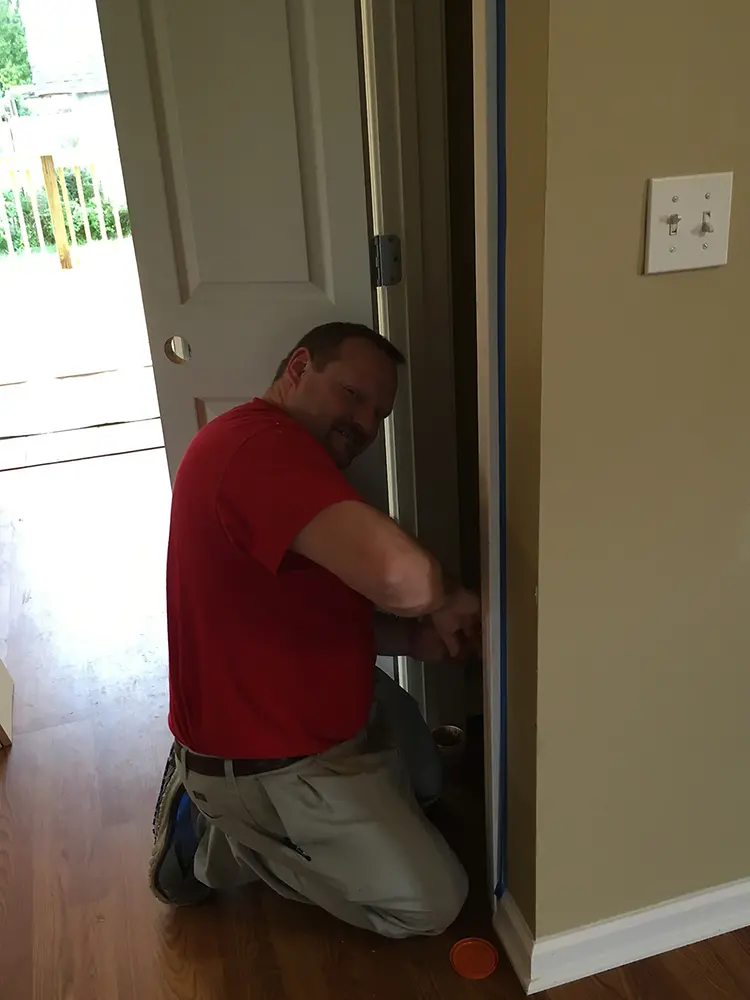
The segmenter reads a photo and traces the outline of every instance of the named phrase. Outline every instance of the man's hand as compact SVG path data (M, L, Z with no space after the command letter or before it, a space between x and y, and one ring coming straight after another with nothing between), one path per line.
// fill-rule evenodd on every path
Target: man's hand
M463 588L457 588L447 598L443 605L431 614L431 621L437 635L447 649L449 655L454 658L479 652L481 641L481 604L478 596Z
M452 655L443 639L430 619L409 622L410 629L408 655L417 660L430 663L439 663L449 661L462 661L473 655L481 653L481 637L479 633L469 636L461 635L460 640L460 650L458 656Z
M446 598L438 611L421 620L400 618L377 611L373 619L373 626L378 655L391 656L407 655L419 661L437 663L449 660L462 660L481 653L481 620L479 599L470 592L460 589L452 592L450 597Z
M441 663L449 658L448 649L430 619L410 622L408 655L418 661L433 663Z

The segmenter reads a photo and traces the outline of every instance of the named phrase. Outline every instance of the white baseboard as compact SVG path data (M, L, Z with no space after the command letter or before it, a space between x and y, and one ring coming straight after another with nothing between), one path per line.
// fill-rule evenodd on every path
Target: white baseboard
M741 928L750 925L750 878L679 898L639 911L563 933L534 939L522 915L512 898L506 893L498 904L494 921L496 931L526 992L532 994Z
M532 959L535 941L527 924L511 895L506 891L496 905L493 921L494 927L513 968L525 991L529 994L532 977Z

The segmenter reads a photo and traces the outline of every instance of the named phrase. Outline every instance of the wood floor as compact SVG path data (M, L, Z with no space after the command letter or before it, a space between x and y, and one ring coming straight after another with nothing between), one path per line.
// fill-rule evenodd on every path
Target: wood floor
M287 902L258 887L194 909L171 912L151 898L145 881L154 798L168 745L163 580L169 489L163 452L147 452L0 474L0 654L17 680L16 743L11 752L0 752L0 999L5 1000L351 1000L518 1000L523 995L504 957L494 977L476 984L456 977L447 959L452 942L468 934L491 935L483 900L481 850L463 841L461 816L447 820L475 879L475 895L457 924L442 938L392 942L347 927L310 908ZM732 935L554 991L554 1000L744 1000L750 997L750 933Z

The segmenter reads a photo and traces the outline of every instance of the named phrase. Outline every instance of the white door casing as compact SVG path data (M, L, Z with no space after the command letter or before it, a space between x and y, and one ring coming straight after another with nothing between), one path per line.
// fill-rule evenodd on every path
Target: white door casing
M210 5L193 0L172 4L159 0L98 0L101 28L171 476L200 424L265 390L279 361L302 334L319 323L340 319L372 324L373 313L356 4L351 0L222 0ZM372 502L386 506L384 457L382 447L366 458L355 479ZM164 346L177 335L190 344L190 361L174 364Z
M446 82L443 3L425 3L420 0L361 0L365 87L369 144L373 227L376 234L397 234L401 241L403 279L398 285L377 289L377 312L381 330L408 358L409 379L403 380L388 433L388 462L391 511L406 529L418 535L451 573L457 573L460 561L449 239ZM404 657L399 665L400 680L421 705L430 723L464 722L464 679L454 666L427 668Z

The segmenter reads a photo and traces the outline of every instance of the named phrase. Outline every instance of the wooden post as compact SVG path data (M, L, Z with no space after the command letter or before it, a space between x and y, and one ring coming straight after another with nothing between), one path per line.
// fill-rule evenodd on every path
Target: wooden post
M56 172L52 155L41 156L41 162L45 188L49 204L54 234L61 267L65 269L72 269L72 264L67 237L62 205L58 188Z

